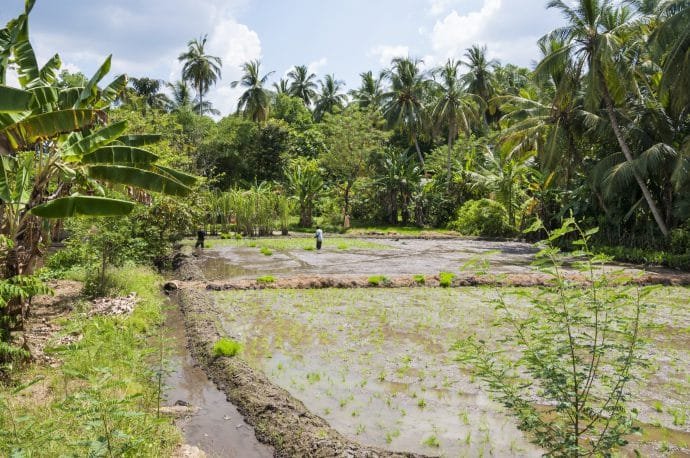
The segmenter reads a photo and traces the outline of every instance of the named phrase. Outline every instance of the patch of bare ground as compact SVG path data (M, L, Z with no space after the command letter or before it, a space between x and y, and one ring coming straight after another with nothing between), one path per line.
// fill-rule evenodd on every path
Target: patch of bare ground
M49 343L55 343L56 336L61 331L61 327L57 322L72 312L75 303L79 298L82 287L80 282L65 280L53 280L47 285L53 290L53 295L42 295L34 297L31 302L31 312L25 325L24 338L33 359L40 364L55 366L59 365L59 360L46 354L44 350ZM77 341L81 337L68 335L62 337L58 344L67 344L71 341Z
M346 438L336 431L322 418L308 411L304 405L285 390L271 383L265 375L252 369L246 362L238 358L212 357L212 346L222 335L218 328L217 315L213 302L204 291L182 288L179 292L179 302L185 315L190 351L212 379L244 416L247 422L254 427L258 439L273 446L277 457L422 457L416 454L392 452L365 446Z

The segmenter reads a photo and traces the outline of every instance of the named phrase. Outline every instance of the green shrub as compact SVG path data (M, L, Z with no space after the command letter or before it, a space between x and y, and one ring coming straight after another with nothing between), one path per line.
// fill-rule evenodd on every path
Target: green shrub
M455 221L449 224L449 229L457 231L464 235L473 236L498 237L509 236L514 232L508 223L508 217L505 208L498 202L486 199L468 201L458 210L458 215Z
M685 254L690 252L690 231L680 228L676 228L671 231L670 236L670 249L672 253L677 254Z
M227 357L232 357L238 354L242 347L240 343L232 339L226 338L221 338L214 344L213 348L212 353L214 357L218 357L222 356Z
M376 286L381 285L381 284L386 285L390 283L390 279L389 278L383 275L374 275L376 276L372 276L367 279L368 284L372 286Z
M257 282L262 283L271 283L275 282L275 277L274 277L270 275L264 275L266 276L261 276L257 278Z
M413 276L413 280L416 282L414 283L421 284L419 285L425 284L425 275L421 274L416 274L414 275Z
M451 286L453 280L456 276L455 274L448 272L440 272L439 275L439 283L441 287L445 287L446 288Z

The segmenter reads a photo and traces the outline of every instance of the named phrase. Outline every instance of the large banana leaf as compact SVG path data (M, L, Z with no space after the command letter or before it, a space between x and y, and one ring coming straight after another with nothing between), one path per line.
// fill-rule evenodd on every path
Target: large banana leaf
M29 110L31 102L33 96L31 92L26 91L19 89L2 85L0 85L0 112L20 112Z
M138 168L115 165L97 165L88 167L88 175L93 178L105 180L110 182L138 187L150 191L158 192L169 195L184 196L190 193L191 189L180 182L174 179L149 171Z
M39 86L31 89L30 90L33 96L31 107L33 111L41 112L42 109L51 108L57 104L58 100L58 92L57 88L49 86ZM48 112L53 110L44 110Z
M128 214L134 208L134 203L127 201L102 197L90 196L69 196L71 197L59 198L44 204L34 207L31 211L32 214L44 218L66 218L80 215L97 216L115 216Z
M101 99L98 105L100 107L106 107L115 101L121 92L126 88L128 81L127 75L121 74L107 86L103 90L101 94Z
M121 121L109 125L75 142L68 142L61 151L64 159L68 161L78 160L85 154L91 153L99 148L108 144L119 137L126 129L126 121Z
M82 110L65 110L50 112L30 117L22 120L1 130L0 131L0 138L6 137L12 150L16 150L28 147L35 143L39 139L53 137L60 134L67 133L85 128L95 123L97 119L103 117L103 113L98 110L93 110L86 109Z
M138 147L156 143L160 140L162 136L158 134L141 134L137 135L132 135L120 136L117 140L125 145L130 146L134 146Z
M80 161L84 164L151 164L157 160L158 156L146 150L128 146L117 146L108 146L102 147L91 153L84 155Z
M75 108L81 108L88 102L94 98L97 92L98 88L97 86L100 81L110 70L112 56L110 54L101 66L92 77L82 91L74 107Z
M174 169L163 166L158 165L154 165L153 170L162 174L163 175L169 175L182 183L187 186L191 186L197 183L197 177L183 172L178 171Z
M58 105L59 109L70 109L76 104L83 89L82 87L72 87L61 90L59 94L59 103Z
M40 75L37 60L32 46L29 40L28 31L28 18L25 18L19 26L19 35L17 41L13 47L14 60L17 67L18 78L21 86L26 87L33 81L39 80Z
M39 74L39 80L41 85L52 85L57 80L58 74L62 64L59 56L60 55L56 54L48 60L44 66L40 69Z

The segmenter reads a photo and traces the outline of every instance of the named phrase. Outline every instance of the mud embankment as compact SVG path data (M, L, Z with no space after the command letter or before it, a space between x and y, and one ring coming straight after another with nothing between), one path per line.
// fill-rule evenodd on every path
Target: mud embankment
M232 290L273 289L311 289L334 288L356 288L379 287L398 288L421 287L436 287L441 286L439 275L426 275L423 279L406 276L380 277L372 283L369 276L306 276L274 277L270 281L255 279L235 279L210 282L206 283L206 288L213 291ZM554 276L534 272L527 274L475 275L468 275L458 274L451 282L450 287L494 286L499 287L524 287L549 286L554 284ZM613 274L610 279L613 285L634 284L642 286L653 285L678 286L690 286L690 276L682 274L673 275L645 274L640 276L627 276L617 280ZM569 273L564 277L573 284L584 285L588 283L587 278L579 274Z

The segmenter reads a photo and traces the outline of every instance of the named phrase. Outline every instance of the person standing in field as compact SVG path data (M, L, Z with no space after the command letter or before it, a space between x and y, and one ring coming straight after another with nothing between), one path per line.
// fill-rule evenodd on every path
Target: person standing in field
M316 244L316 249L319 250L321 249L323 240L323 232L321 228L317 227L315 234Z
M197 238L195 246L195 250L197 248L204 248L204 244L206 233L203 227L200 227L198 231L197 232Z

